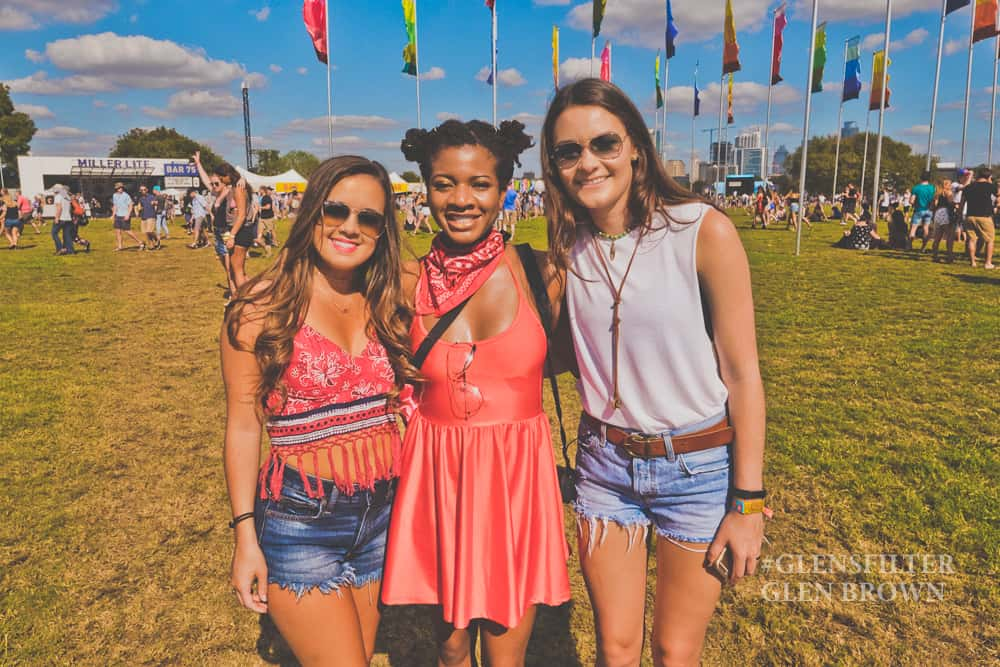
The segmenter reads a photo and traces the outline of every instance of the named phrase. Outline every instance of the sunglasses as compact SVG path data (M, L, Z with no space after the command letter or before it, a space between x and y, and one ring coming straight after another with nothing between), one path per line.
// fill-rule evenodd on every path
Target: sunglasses
M621 154L624 142L621 136L614 132L609 132L590 139L586 147L595 157L601 160L611 160L617 158ZM555 145L551 152L551 157L560 169L567 169L575 166L582 157L585 147L578 142L568 141Z
M358 226L362 234L376 240L381 236L385 229L386 219L384 214L370 209L363 209L356 211L343 202L327 200L322 203L322 217L334 220L335 224L329 225L324 222L324 228L335 229L343 225L350 217L352 212L356 214Z
M214 180L210 182L210 185L213 187L217 187L221 186L221 182L216 180Z

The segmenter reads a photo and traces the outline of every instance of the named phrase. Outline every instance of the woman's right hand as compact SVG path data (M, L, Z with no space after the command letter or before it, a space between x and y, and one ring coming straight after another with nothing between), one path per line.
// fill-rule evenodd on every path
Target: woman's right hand
M256 541L244 540L237 540L232 562L231 575L231 583L240 603L247 608L258 613L267 613L267 565L263 554Z

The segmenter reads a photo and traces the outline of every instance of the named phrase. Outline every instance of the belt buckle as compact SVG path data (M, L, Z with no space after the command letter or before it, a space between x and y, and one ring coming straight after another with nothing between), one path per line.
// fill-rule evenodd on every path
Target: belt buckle
M639 433L631 434L626 438L625 445L642 445L643 449L643 454L637 454L627 447L623 447L631 458L647 459L651 458L648 453L647 446L652 443L663 439L657 436L650 436Z

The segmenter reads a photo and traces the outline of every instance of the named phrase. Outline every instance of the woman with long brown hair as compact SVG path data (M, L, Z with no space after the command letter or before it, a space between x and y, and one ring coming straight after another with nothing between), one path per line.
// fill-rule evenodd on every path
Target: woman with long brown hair
M638 665L642 654L647 571L646 534L655 530L657 574L652 649L655 664L698 664L705 632L720 594L721 582L709 572L722 554L731 582L753 573L763 537L762 480L765 414L763 389L758 364L748 261L734 226L725 215L673 181L664 171L639 110L618 87L598 79L585 79L560 89L549 108L542 130L541 149L552 263L566 274L565 306L578 364L582 414L579 430L575 511L578 517L581 565L595 614L599 665Z
M379 615L377 601L389 517L399 465L400 443L394 408L400 387L418 377L409 357L408 314L400 283L400 238L393 216L391 182L383 165L357 156L341 156L322 163L310 178L299 215L273 265L240 287L228 310L221 337L222 368L227 392L227 419L224 459L235 533L232 585L242 605L271 616L302 665L320 664L367 665L372 656ZM260 466L261 428L266 425L272 448Z
M542 370L547 351L545 309L535 298L526 273L540 257L508 246L494 226L518 156L532 143L518 121L504 121L498 129L483 121L449 121L430 131L410 129L401 145L406 158L418 163L428 188L428 204L441 230L427 255L404 272L408 293L413 290L416 314L410 331L416 356L425 355L421 371L426 379L417 396L418 406L407 427L399 490L391 524L382 597L386 604L436 604L439 665L470 665L475 628L481 628L487 665L523 665L537 604L559 605L570 597L560 496L547 417L542 406ZM558 294L558 286L550 279L548 299Z
M230 285L238 289L247 281L246 268L247 255L256 237L256 226L251 219L252 203L252 191L247 182L231 164L223 162L214 167L210 176L203 166L200 159L200 151L195 151L193 158L203 182L209 183L216 195L212 211L214 227L218 230L223 230L222 239L227 252L231 254L227 266L230 277Z

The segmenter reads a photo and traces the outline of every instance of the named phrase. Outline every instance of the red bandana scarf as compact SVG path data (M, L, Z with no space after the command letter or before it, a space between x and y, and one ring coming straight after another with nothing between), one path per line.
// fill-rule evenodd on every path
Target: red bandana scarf
M417 291L416 313L421 316L431 314L439 318L472 295L491 275L501 260L505 247L503 236L498 231L494 230L470 249L446 247L441 232L436 236L429 252L421 261L423 269Z

